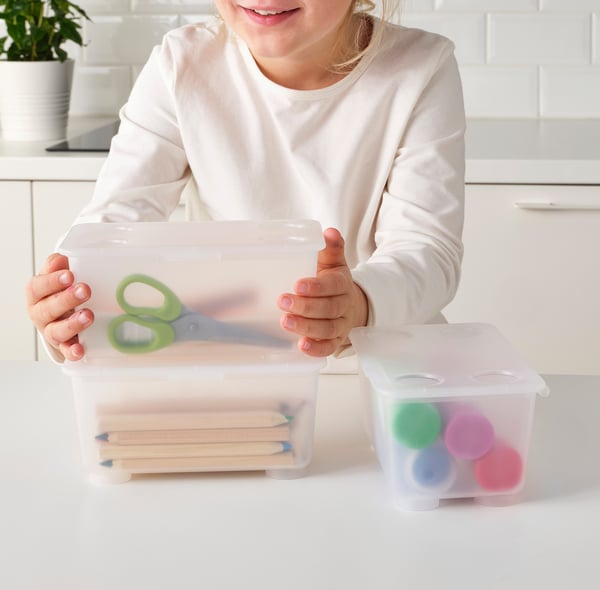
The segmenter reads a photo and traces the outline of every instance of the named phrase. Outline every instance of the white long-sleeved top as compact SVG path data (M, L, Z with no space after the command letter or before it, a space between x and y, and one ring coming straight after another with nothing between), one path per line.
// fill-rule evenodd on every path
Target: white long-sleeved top
M196 210L211 219L277 219L310 218L339 229L346 240L346 257L356 281L369 299L369 324L390 326L431 321L453 297L459 281L462 245L464 178L464 111L460 80L451 41L437 35L388 23L379 50L364 57L350 74L332 86L304 92L279 86L263 75L245 44L217 20L183 27L168 33L141 72L126 105L120 110L121 125L97 182L95 195L76 222L168 219L191 175L197 184Z

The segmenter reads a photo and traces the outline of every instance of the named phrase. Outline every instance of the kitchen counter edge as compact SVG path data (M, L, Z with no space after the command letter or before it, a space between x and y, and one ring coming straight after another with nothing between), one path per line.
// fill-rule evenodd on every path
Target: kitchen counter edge
M466 184L551 184L600 185L600 119L570 119L554 120L532 119L469 119L467 124L466 145ZM106 158L106 152L47 152L44 148L57 142L8 142L0 140L0 181L95 181ZM82 117L70 119L68 136L72 137L114 121L115 117Z

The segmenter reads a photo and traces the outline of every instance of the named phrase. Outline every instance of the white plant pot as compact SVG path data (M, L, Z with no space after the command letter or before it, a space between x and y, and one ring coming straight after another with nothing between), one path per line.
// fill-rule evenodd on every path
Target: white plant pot
M0 121L3 139L10 141L39 141L63 139L66 133L74 66L74 60L29 62L0 60Z

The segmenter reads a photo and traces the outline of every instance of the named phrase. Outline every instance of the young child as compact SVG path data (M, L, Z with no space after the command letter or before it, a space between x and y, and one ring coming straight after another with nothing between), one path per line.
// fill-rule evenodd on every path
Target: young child
M355 0L216 0L219 18L171 31L153 52L120 113L121 125L96 185L95 195L76 222L106 221L168 220L190 178L196 182L195 218L222 219L278 219L311 218L322 222L326 246L319 254L315 277L302 277L274 303L282 310L281 327L300 336L298 347L311 356L338 354L349 345L348 334L353 327L369 324L389 327L443 320L440 312L454 296L459 280L462 246L465 123L461 86L452 43L440 36L391 24L388 20L396 8L390 1L381 2L382 18L372 17L373 1ZM56 359L78 360L85 354L77 335L94 321L92 309L72 310L90 299L90 286L76 282L65 257L54 253L27 286L28 313Z

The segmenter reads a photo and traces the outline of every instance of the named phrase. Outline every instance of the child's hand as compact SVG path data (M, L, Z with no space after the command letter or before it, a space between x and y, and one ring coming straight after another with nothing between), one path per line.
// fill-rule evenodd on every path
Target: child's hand
M27 309L30 318L49 345L57 350L65 359L73 361L81 359L84 353L83 346L79 343L78 334L93 323L94 317L90 309L79 310L75 312L74 308L90 298L91 292L88 285L81 283L74 283L73 273L69 269L68 258L58 254L52 254L47 260L41 272L30 280L26 288Z
M346 343L350 330L355 327L366 325L368 312L367 300L363 291L353 281L351 273L344 256L344 241L338 230L331 228L324 231L325 248L319 252L316 277L299 279L294 286L295 294L285 293L280 296L278 302L280 309L286 312L281 319L282 328L301 336L298 346L302 351L311 356L322 357L332 354L342 345Z

